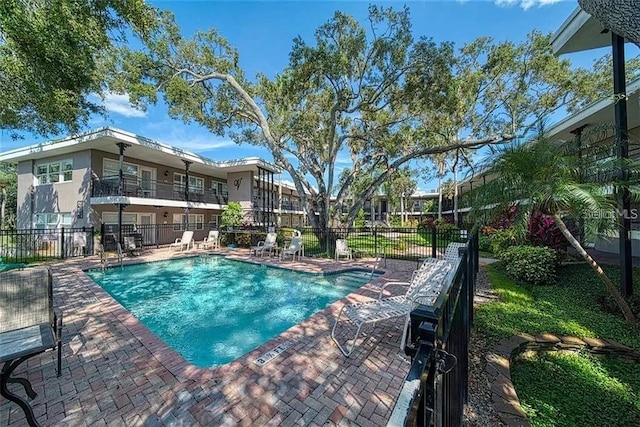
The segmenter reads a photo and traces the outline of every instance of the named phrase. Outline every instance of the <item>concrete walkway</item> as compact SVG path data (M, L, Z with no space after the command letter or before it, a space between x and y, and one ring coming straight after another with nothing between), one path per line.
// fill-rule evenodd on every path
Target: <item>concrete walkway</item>
M408 280L416 262L387 261L384 275L232 363L209 369L195 367L166 345L89 278L82 270L98 267L98 259L91 257L52 263L55 305L64 311L63 371L61 378L56 377L53 351L34 357L20 367L16 374L28 377L38 395L32 403L37 420L44 426L168 426L295 425L312 426L335 425L381 426L386 424L410 364L408 358L398 349L404 319L383 323L365 331L363 340L349 359L343 356L330 338L330 328L337 312L344 303L365 300L377 294L377 287L388 280ZM249 257L248 251L237 250L224 253L231 257L310 271L334 271L355 266L371 269L373 260L359 260L355 262L310 259L281 263L274 259ZM25 418L18 406L0 397L0 426L25 426ZM255 359L286 341L291 341L291 347L262 367L254 363ZM163 249L126 262L138 262L177 257L176 253ZM14 383L10 389L21 394L25 392Z

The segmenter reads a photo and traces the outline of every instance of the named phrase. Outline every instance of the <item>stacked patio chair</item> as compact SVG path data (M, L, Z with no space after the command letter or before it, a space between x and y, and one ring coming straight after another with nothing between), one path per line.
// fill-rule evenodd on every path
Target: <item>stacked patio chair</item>
M405 320L400 348L404 349L409 320L409 315L412 309L418 304L430 305L435 302L450 271L454 268L453 264L445 260L429 258L413 274L410 282L388 282L383 285L376 300L365 302L344 305L339 312L331 332L332 338L342 353L348 357L353 351L363 326L386 320L404 316ZM336 337L336 329L343 315L345 320L353 324L356 328L355 336L347 341L343 348ZM392 285L402 285L408 287L406 293L402 295L383 298L383 294L386 288ZM348 349L348 341L352 342Z
M61 374L62 313L53 309L52 277L48 268L35 267L25 269L0 272L0 362L4 362L0 375L0 394L7 399L19 405L24 412L29 426L38 426L33 412L27 400L7 388L7 384L12 383L20 384L29 398L34 399L37 395L26 378L11 377L16 368L29 359L48 350L57 349L57 377Z

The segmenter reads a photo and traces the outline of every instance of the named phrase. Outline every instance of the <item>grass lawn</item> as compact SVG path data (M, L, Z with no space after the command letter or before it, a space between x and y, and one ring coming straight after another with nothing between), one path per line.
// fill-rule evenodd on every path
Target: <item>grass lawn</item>
M586 353L540 353L527 357L516 357L512 364L512 380L531 423L536 426L640 425L640 365L612 358L596 357ZM520 332L532 334L549 333L612 339L640 351L640 325L628 325L621 316L608 313L600 309L597 300L606 294L606 290L592 270L586 265L563 266L558 273L558 284L553 286L517 286L499 266L492 265L487 268L492 287L501 297L500 301L481 305L476 312L475 327L477 332L486 336L490 344ZM619 278L619 268L607 267L606 272L616 284ZM640 270L634 270L634 288L640 293Z

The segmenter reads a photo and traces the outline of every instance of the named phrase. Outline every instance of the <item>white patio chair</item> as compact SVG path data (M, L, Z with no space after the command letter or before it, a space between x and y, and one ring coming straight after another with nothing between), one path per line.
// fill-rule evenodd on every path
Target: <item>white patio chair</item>
M353 249L349 248L346 240L344 239L337 239L336 241L335 256L335 260L338 261L341 256L345 257L349 260L353 259Z
M186 246L187 252L191 246L192 248L194 245L193 237L194 233L191 229L188 231L184 231L181 238L176 238L175 242L170 245L171 249L179 248L181 252Z
M265 241L259 241L257 246L252 246L250 250L250 254L258 255L259 252L260 256L264 255L264 251L268 251L270 255L277 247L277 233L273 232L267 233Z
M208 236L204 238L203 242L202 243L202 247L205 249L220 249L220 244L219 231L217 230L210 230Z
M443 257L446 261L448 261L455 265L459 262L460 258L459 253L459 249L468 247L466 243L452 242L448 244Z
M296 255L297 255L299 259L303 250L301 237L293 237L291 241L289 246L283 249L280 255L281 262L287 255L291 255L293 261L295 261Z
M348 357L353 351L363 326L381 321L404 316L405 320L400 348L404 349L406 341L406 335L410 319L409 314L416 304L433 304L437 298L447 276L453 267L451 263L444 260L430 258L423 263L419 269L414 272L410 282L388 282L381 288L377 299L372 301L344 305L339 312L331 333L332 338L342 353ZM343 314L346 319L357 327L355 335L352 340L347 339L344 347L340 344L335 335L336 329ZM384 290L390 285L398 285L409 286L405 294L397 296L382 298ZM346 348L349 342L351 341L350 348Z

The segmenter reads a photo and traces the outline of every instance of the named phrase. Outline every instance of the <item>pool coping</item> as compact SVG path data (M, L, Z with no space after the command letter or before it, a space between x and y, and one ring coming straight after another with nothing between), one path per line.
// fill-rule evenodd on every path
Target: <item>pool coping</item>
M154 356L174 375L179 378L188 379L198 378L210 379L218 375L223 375L245 366L254 359L258 358L270 348L276 347L286 341L297 341L295 332L293 330L302 328L306 325L327 315L337 311L336 304L340 304L340 308L344 303L353 302L353 295L362 295L361 291L370 292L378 279L383 283L386 270L379 276L372 279L357 289L287 329L255 348L230 362L218 366L208 367L199 367L189 362L178 352L160 338L90 277L85 273L89 271L100 270L100 268L83 268L82 272L88 280L90 287L98 302L110 305L117 305L115 313L130 333L140 340L143 345L153 349ZM228 256L222 256L226 259L285 270L303 272L309 274L316 274L320 276L337 274L354 271L371 272L365 268L352 266L329 272L310 272L283 266L274 266ZM190 255L159 260L132 262L124 264L124 266L169 261L173 260L197 257L201 255ZM183 359L178 363L175 359ZM318 319L314 318L319 315Z
M54 275L54 302L64 312L62 376L56 377L54 353L44 353L17 374L29 377L39 395L32 403L36 417L46 425L125 425L129 426L156 425L297 425L314 426L348 424L382 426L386 424L411 362L398 347L404 322L395 320L378 324L373 331L361 334L357 350L346 359L331 340L331 328L341 304L369 300L377 296L382 282L409 279L415 263L391 260L384 274L233 361L217 367L201 368L190 364L139 321L83 271L100 265L97 257L70 259L48 263ZM298 262L287 262L286 269L310 272L350 270L354 265L372 267L373 260L354 262L304 259ZM24 424L24 415L16 405L0 399L0 426L11 426ZM194 251L183 253L159 249L135 258L125 258L125 264L145 262L158 258L167 259L214 251ZM293 340L293 345L264 366L257 365L252 359L288 340ZM243 251L233 250L230 255L243 257Z

